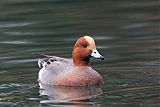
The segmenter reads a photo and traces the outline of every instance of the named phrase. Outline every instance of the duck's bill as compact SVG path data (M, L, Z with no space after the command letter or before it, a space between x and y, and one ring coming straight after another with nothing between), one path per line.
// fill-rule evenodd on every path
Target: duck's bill
M101 55L99 53L96 49L93 49L91 55L93 57L97 59L105 60L103 59L105 58Z

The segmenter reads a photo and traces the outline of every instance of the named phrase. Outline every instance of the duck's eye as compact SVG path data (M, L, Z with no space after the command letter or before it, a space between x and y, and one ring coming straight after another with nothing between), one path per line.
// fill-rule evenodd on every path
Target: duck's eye
M81 47L85 48L89 45L85 43L81 45L83 46Z

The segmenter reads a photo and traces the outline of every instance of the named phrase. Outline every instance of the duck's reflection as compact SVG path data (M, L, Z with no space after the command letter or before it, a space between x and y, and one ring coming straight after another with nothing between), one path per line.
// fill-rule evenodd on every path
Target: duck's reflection
M64 103L70 101L74 101L87 100L93 97L95 97L103 93L102 92L102 91L100 87L98 86L94 86L78 87L72 87L58 86L48 85L41 83L39 83L40 89L39 93L41 94L39 95L45 96L45 94L48 98L48 100L44 100L40 102L43 103L61 103L59 102Z

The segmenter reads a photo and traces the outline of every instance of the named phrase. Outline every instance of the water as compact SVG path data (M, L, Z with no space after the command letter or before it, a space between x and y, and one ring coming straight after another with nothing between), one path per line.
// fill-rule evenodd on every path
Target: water
M22 106L26 107L49 106L81 106L88 107L93 106L104 107L108 106L117 107L129 107L127 106L135 107L139 106L144 107L160 107L160 101L160 42L159 35L160 37L159 21L160 21L158 0L147 0L143 1L135 0L125 0L121 1L111 0L87 0L89 1L77 0L75 1L69 0L2 0L0 2L0 106L4 106L8 107L13 106L18 107ZM77 38L87 34L91 35L95 39L99 52L105 57L105 61L98 61L92 58L91 63L92 67L102 75L104 82L100 87L85 87L76 89L48 86L47 90L40 90L39 85L37 81L39 69L37 65L37 59L41 56L32 53L39 52L70 58L73 46ZM84 101L69 101L69 100L79 99L77 98L88 99ZM73 97L71 93L78 95Z

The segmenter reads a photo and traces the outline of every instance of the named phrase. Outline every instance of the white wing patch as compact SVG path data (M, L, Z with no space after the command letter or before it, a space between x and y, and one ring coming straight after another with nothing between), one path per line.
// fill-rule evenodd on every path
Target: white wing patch
M39 68L41 68L46 67L47 63L42 59L39 58L38 60L38 64Z

